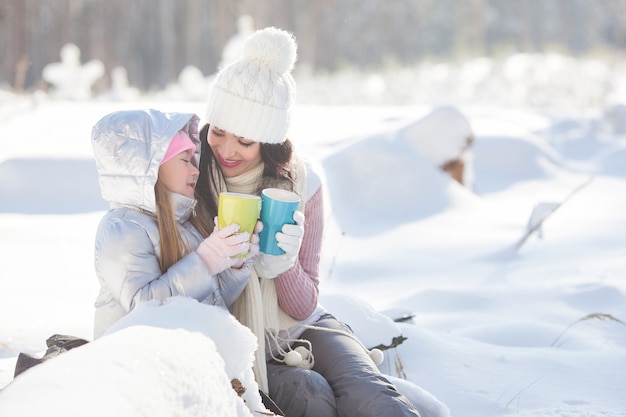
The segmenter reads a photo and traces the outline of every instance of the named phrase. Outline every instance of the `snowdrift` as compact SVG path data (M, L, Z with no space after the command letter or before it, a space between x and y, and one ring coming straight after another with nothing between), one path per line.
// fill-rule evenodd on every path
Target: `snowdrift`
M465 204L471 204L474 198L471 192L451 179L431 162L417 152L415 148L407 139L397 136L397 131L370 136L350 143L337 149L325 157L322 162L326 177L325 185L329 193L333 216L341 229L346 233L353 236L366 236L376 234L395 226L424 218L438 213L452 207L461 207Z
M141 304L117 323L102 337L34 367L23 373L0 392L0 415L7 417L31 416L35 415L62 416L74 415L134 417L148 416L223 417L249 417L267 411L262 404L251 369L256 342L255 336L226 311L217 307L201 304L190 298L174 297L161 304L157 300ZM230 384L235 377L247 388L242 397L237 396Z

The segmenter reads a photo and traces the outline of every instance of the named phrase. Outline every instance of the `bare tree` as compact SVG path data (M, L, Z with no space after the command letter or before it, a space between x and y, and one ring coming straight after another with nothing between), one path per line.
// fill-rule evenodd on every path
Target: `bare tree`
M544 51L555 47L573 54L582 54L601 48L623 53L626 46L626 0L526 0L522 1L498 0L268 0L261 2L254 0L0 0L0 82L17 90L37 88L41 83L41 71L45 65L58 60L61 47L70 42L79 46L83 60L98 59L104 62L107 73L117 66L126 67L130 83L144 89L159 88L176 79L184 65L195 65L206 75L216 72L223 46L237 31L237 20L242 13L252 16L256 27L277 26L294 33L299 43L299 67L319 71L332 71L344 66L375 69L393 63L411 65L427 57L450 59L460 56L497 54L503 51ZM107 78L101 81L101 88L107 88Z

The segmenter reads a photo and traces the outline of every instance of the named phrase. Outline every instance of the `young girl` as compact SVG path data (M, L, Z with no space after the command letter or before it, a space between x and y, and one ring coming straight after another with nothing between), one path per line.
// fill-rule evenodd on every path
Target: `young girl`
M255 32L244 44L242 58L220 71L216 78L209 96L206 125L201 130L202 152L197 196L206 202L202 208L208 210L207 218L214 216L217 210L216 203L219 192L227 191L260 194L262 188L277 187L294 191L300 195L302 203L294 218L295 225L286 225L276 237L285 253L276 257L258 253L250 281L231 309L237 318L257 335L261 356L256 358L255 375L260 388L269 394L288 417L381 416L419 416L417 411L378 370L368 352L345 324L340 322L318 303L319 267L324 219L321 182L310 166L298 158L293 151L291 142L286 138L295 91L294 81L290 73L296 58L296 41L286 32L272 27Z
M177 295L192 297L201 302L227 307L232 304L249 278L254 255L258 252L258 230L254 233L250 242L248 233L237 233L238 225L234 224L209 234L206 226L199 223L195 215L197 201L194 197L196 183L199 175L197 166L199 159L198 118L195 114L165 113L154 110L115 111L97 122L92 131L92 141L102 195L110 204L111 208L100 221L95 241L95 270L100 286L95 306L94 337L98 337L111 325L142 301L154 299L162 300ZM247 258L236 258L232 256L246 252Z

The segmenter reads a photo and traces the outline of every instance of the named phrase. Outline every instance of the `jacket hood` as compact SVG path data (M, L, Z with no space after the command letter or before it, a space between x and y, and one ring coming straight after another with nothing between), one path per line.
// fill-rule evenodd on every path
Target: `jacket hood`
M101 119L92 128L91 141L98 172L102 197L113 207L122 206L129 206L155 213L155 198L154 187L156 183L160 164L174 135L180 130L184 130L198 147L192 161L198 166L200 151L200 142L198 132L199 117L191 113L165 113L151 109L112 112Z

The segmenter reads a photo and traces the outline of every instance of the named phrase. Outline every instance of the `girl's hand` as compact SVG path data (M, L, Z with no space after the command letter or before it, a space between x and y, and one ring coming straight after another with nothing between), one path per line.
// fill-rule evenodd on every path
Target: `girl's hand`
M251 245L249 242L250 236L247 232L237 233L240 225L232 224L220 230L216 230L200 244L196 251L209 271L211 275L215 275L234 265L242 261L238 258L232 258L236 255L248 252Z
M232 268L242 268L244 264L256 256L259 252L259 234L263 228L263 224L261 221L257 221L252 236L250 240L250 246L246 258L240 258L239 257L240 261L233 265Z

